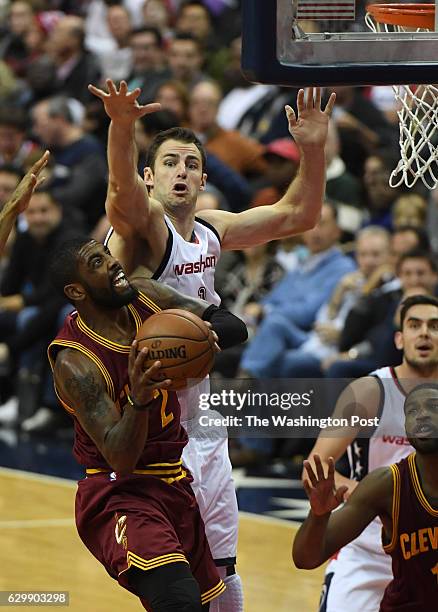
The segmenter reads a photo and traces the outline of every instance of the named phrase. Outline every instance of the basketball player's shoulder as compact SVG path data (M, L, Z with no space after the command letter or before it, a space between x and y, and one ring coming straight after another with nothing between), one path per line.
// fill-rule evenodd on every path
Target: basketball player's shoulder
M342 403L354 403L362 406L366 408L369 417L374 416L378 413L383 397L383 391L381 382L375 375L369 375L352 381L342 393Z

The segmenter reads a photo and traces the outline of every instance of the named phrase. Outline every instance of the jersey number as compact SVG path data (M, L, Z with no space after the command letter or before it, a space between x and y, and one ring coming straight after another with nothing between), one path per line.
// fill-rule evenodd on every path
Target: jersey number
M163 429L174 420L174 416L172 412L167 413L166 415L166 409L168 401L168 391L164 390L161 390L162 397L161 410L161 417L162 427Z

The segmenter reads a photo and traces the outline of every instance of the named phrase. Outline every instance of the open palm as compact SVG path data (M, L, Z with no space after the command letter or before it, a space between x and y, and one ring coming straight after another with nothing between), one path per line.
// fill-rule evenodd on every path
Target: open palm
M319 454L314 456L316 475L309 461L304 461L304 467L310 480L303 480L303 485L310 502L312 513L318 516L326 514L337 508L344 500L344 495L349 487L343 485L336 490L334 479L334 460L330 457L328 461L328 473L326 478Z
M324 145L327 137L328 125L336 98L335 93L331 95L324 110L321 109L321 88L315 88L309 87L305 93L303 89L299 89L297 100L298 118L290 105L285 107L290 133L299 146L304 148L310 146L320 146Z
M111 78L106 80L108 93L90 84L88 88L91 93L102 100L107 114L113 121L130 125L144 115L159 111L162 106L158 103L152 103L141 106L138 102L138 97L141 92L139 87L130 92L125 81L121 82L118 90Z

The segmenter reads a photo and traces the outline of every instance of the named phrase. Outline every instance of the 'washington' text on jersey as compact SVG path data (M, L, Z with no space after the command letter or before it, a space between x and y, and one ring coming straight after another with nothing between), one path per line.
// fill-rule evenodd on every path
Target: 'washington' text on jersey
M215 268L216 264L216 256L212 255L204 257L203 258L201 254L199 261L194 262L190 262L178 264L174 264L174 272L176 276L192 274L203 272L209 268Z

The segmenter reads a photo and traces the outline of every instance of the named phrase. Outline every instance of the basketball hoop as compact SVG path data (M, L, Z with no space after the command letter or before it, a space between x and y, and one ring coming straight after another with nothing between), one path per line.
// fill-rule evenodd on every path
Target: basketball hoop
M392 171L389 183L391 187L399 187L402 183L411 188L420 178L428 189L435 189L438 184L438 125L438 87L434 85L393 85L396 100L401 106L397 112L400 126L399 141L401 158L396 168ZM367 25L374 33L417 32L435 30L435 4L371 4L366 7L367 13L364 19Z

